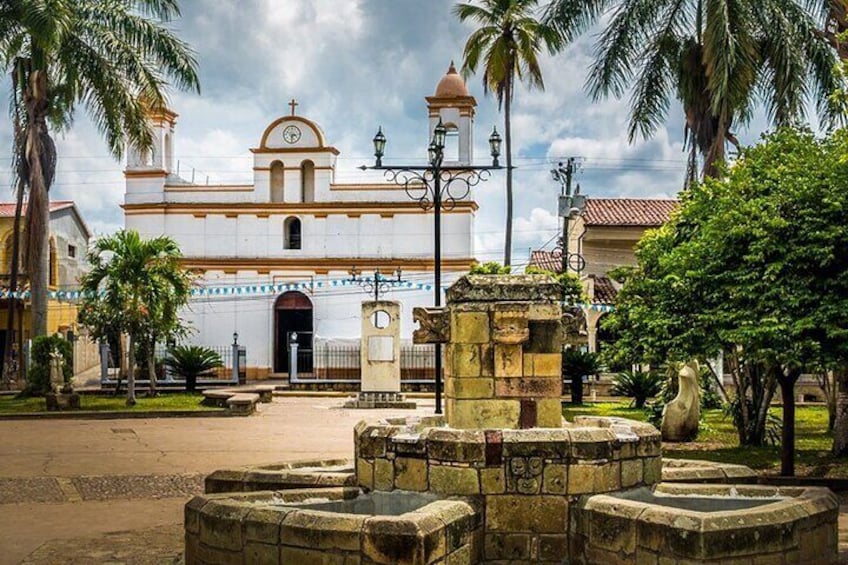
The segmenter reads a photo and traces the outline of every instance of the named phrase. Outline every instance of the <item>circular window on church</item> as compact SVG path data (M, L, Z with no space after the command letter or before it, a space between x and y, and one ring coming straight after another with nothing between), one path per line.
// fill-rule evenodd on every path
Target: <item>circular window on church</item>
M378 310L372 314L371 319L373 326L378 329L383 329L387 328L391 320L389 315L386 311L382 310Z

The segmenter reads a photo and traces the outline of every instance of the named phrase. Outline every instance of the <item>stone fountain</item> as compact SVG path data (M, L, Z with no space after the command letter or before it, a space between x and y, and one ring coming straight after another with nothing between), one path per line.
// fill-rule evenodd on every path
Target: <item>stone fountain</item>
M566 423L561 416L560 350L563 339L558 285L550 278L526 276L466 276L448 290L446 308L415 310L417 343L446 343L446 416L401 418L359 423L354 429L355 459L347 470L344 462L312 462L280 467L277 478L256 480L257 472L274 474L272 467L218 473L232 492L197 496L185 506L186 563L354 564L472 564L476 563L663 564L836 563L838 503L831 491L819 488L776 488L747 485L662 483L661 434L649 424L614 418L581 417ZM709 478L702 467L675 466L676 481L689 472L702 483ZM724 479L746 473L729 468L720 474ZM273 485L272 489L248 492L263 485Z

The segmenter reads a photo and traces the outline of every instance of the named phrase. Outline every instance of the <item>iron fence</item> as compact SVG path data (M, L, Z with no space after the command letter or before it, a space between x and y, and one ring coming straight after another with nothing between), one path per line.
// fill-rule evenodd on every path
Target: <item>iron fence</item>
M315 345L313 351L298 351L298 380L329 381L351 381L358 382L361 378L361 348L359 344L340 344L320 343ZM435 368L434 345L402 345L400 354L401 380L407 382L433 382ZM301 368L312 367L311 371L302 372Z
M221 365L213 369L203 376L198 379L198 383L212 381L231 381L233 376L233 348L230 344L223 346L202 346L213 351L218 355L221 361ZM163 371L164 382L184 382L183 378L173 373L171 369L164 365L160 370ZM157 344L155 357L158 362L166 357L168 349L163 345Z
M234 357L232 344L222 346L203 346L217 353L221 361L221 365L198 377L196 385L210 386L230 384L234 383L233 374ZM101 359L105 359L105 373L101 363L101 386L108 387L118 386L119 381L126 380L121 378L120 362L119 353L114 351L110 348L101 349ZM167 356L168 348L162 344L157 344L155 351L157 378L157 384L165 386L171 385L184 387L185 379L160 362ZM142 386L149 383L149 377L146 367L146 360L136 359L135 379L137 384ZM240 346L239 351L243 364L246 350L244 346ZM243 380L243 374L246 368L240 364L239 368L240 376L239 380Z

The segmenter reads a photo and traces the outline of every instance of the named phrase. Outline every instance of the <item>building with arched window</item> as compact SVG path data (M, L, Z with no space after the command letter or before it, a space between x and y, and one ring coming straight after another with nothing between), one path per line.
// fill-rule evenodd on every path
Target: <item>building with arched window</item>
M128 149L124 211L126 228L138 230L145 237L169 235L180 244L186 266L201 274L200 284L211 293L196 298L185 314L197 331L191 339L202 345L231 344L234 331L247 349L248 376L253 377L288 371L283 353L295 333L303 351L316 344L358 340L360 330L360 301L370 298L360 287L343 284L353 266L368 277L377 269L389 274L400 268L410 285L385 296L402 302L402 338L412 340L412 307L433 305L434 216L397 185L387 183L379 172L368 182L347 183L336 180L339 150L330 144L318 124L297 112L294 100L289 113L271 120L252 149L252 182L238 185L195 184L179 176L173 155L177 115L166 108L150 115L156 142L150 159ZM476 102L453 65L423 107L431 132L440 119L452 128L450 163L460 165L472 163L472 136ZM474 261L473 226L477 205L471 193L442 215L443 285L467 271ZM370 135L363 135L363 144L370 144Z
M61 297L57 293L77 288L79 278L87 268L85 255L92 235L75 205L72 201L52 201L50 207L48 274L48 291L52 293L48 300L48 333L58 333L77 335L77 310L75 302ZM28 299L14 299L5 294L9 289L13 258L15 202L0 203L0 296L0 351L1 355L6 339L9 307L16 308L16 322L13 328L13 342L17 343L20 352L22 342L30 338L31 303ZM23 259L23 244L18 254L20 259L17 291L25 291L30 287ZM78 367L75 362L75 369L83 370L89 367ZM23 215L27 214L24 206Z

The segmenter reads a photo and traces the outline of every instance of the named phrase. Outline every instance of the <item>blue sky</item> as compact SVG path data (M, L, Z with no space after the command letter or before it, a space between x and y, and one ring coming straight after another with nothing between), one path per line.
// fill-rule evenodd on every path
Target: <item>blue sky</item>
M179 116L175 151L183 177L190 177L193 168L198 182L250 182L252 175L249 148L256 146L266 125L289 110L287 103L293 97L299 101L298 113L319 122L329 142L340 150L338 180L359 182L369 177L355 167L372 161L370 139L380 124L388 137L387 158L408 161L426 157L427 131L425 96L430 95L452 59L460 65L463 45L472 28L451 16L452 0L183 0L183 17L171 25L198 53L202 94L173 93L170 102ZM517 167L514 263L525 263L529 249L549 241L557 231L555 212L557 189L548 172L556 162L572 155L584 158L579 178L583 192L593 196L673 196L680 188L685 170L682 111L673 104L666 122L651 140L627 143L627 100L590 101L583 87L595 37L590 33L556 56L543 58L546 91L517 90L513 113L514 151ZM95 233L107 233L122 227L123 165L109 157L104 145L81 110L71 130L57 136L59 167L53 199L74 199ZM481 260L502 259L504 208L504 175L498 174L477 191L476 255ZM482 163L487 158L486 139L493 125L503 124L494 98L484 97L480 76L469 78L469 88L478 100L475 153ZM759 117L738 132L743 141L755 140L765 125ZM0 131L2 147L9 147L8 123ZM8 170L0 178L8 184Z

